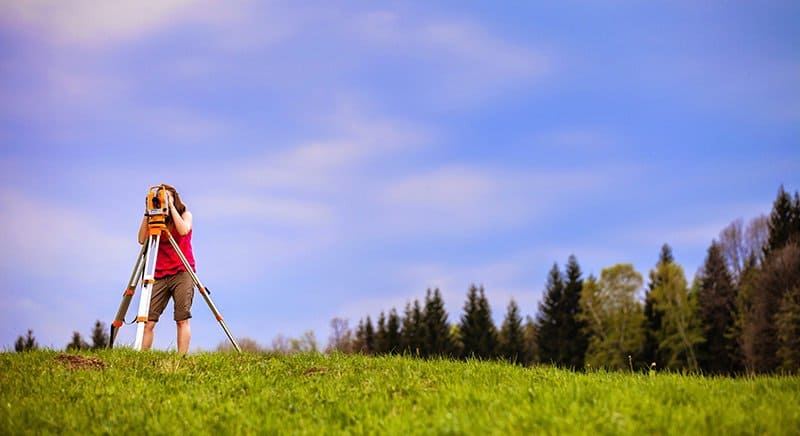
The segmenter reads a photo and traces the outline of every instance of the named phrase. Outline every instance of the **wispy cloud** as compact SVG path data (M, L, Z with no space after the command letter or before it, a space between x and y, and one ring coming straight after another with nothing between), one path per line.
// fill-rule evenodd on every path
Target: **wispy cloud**
M58 44L86 46L90 47L105 46L118 42L134 40L162 28L181 15L194 2L189 0L137 1L128 0L111 2L98 2L90 0L76 0L53 3L53 2L35 0L20 2L13 1L0 3L0 10L6 18L24 23L50 38L54 42Z

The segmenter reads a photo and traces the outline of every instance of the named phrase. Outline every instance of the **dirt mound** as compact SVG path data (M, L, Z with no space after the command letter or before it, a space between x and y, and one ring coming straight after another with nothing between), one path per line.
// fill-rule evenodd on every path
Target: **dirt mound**
M98 358L94 357L86 357L77 355L63 354L59 354L55 359L70 369L104 369L106 366L104 362Z
M328 369L323 367L311 367L307 369L306 369L303 374L305 375L309 375L321 373L325 373L329 370Z

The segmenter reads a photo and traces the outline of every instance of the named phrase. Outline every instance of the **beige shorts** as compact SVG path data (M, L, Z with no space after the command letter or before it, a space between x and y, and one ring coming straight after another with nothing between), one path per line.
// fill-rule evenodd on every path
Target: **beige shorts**
M163 277L155 280L151 298L148 319L157 323L171 296L174 302L174 321L182 321L191 318L191 308L194 292L194 284L189 273L185 271L181 271L175 274Z

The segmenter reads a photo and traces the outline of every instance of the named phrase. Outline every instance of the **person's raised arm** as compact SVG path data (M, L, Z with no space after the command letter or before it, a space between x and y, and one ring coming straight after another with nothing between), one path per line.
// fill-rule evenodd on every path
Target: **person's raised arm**
M192 214L186 209L183 214L179 214L177 210L174 205L173 197L170 192L168 201L170 212L175 228L182 237L188 234L192 227Z

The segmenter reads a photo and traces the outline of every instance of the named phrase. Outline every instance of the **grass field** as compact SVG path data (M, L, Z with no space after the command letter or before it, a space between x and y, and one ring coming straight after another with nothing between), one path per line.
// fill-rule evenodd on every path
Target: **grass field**
M799 434L800 422L800 377L708 378L670 374L577 373L546 367L523 368L495 362L426 361L400 357L298 355L277 357L252 354L199 354L182 357L167 352L136 353L127 349L79 354L86 359L72 361L57 352L0 353L0 434L86 433L149 434L349 433L510 434Z

